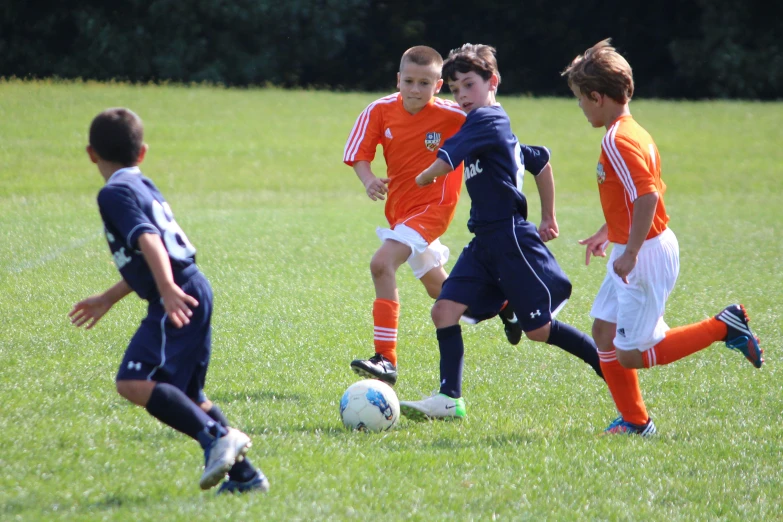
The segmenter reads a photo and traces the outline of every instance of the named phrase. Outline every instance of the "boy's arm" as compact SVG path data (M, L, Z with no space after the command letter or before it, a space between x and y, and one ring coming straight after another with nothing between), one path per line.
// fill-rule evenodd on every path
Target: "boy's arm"
M604 222L597 232L588 238L580 240L578 240L578 243L586 246L586 253L585 264L589 266L591 256L602 257L606 257L606 248L608 244L608 226Z
M535 178L541 202L541 223L538 231L541 238L544 242L557 238L559 234L559 230L555 214L555 188L553 170L550 163L547 163Z
M374 201L385 199L385 195L388 191L387 185L391 179L387 178L377 178L371 170L370 161L356 161L352 166L356 174L364 186L368 197Z
M627 284L628 282L627 277L636 265L638 253L651 228L660 194L656 192L652 192L647 194L640 196L634 201L634 208L628 242L622 255L615 260L613 267L616 274Z
M125 280L123 279L102 293L87 298L75 304L69 313L68 316L76 327L80 327L86 324L86 329L91 329L105 314L114 304L132 292L132 290Z
M415 180L418 185L423 187L433 183L437 177L445 175L453 170L452 166L448 163L439 158L438 158L426 169L417 176Z
M188 324L192 313L190 307L195 307L199 305L197 300L184 292L174 282L170 259L160 236L152 233L144 233L139 236L138 245L153 275L159 293L162 299L165 310L174 326L178 328Z

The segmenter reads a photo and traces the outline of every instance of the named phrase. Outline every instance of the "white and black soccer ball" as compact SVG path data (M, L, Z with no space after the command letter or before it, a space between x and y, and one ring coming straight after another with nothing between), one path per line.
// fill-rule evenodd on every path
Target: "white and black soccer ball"
M387 384L381 381L373 379L365 379L352 384L344 393L340 402L340 412L342 421L346 428L354 430L378 432L391 429L398 421L400 414L399 401L393 389Z

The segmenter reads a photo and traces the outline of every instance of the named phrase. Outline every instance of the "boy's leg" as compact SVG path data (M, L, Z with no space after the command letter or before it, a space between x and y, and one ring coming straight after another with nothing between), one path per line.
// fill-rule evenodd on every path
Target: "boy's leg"
M531 331L525 333L528 338L534 341L541 342L558 347L567 352L579 358L592 367L592 368L599 377L603 378L603 373L601 369L600 362L596 345L592 338L571 326L553 319L551 322L538 329Z
M436 327L436 332L440 353L440 392L422 401L400 401L401 411L404 415L415 420L420 420L428 418L446 419L465 418L465 407L461 389L464 357L464 346L460 327L458 323L467 306L453 301L443 299L436 302L432 310L432 317Z
M675 328L667 331L663 340L651 348L641 353L640 360L636 360L637 368L648 368L672 363L699 351L718 341L725 341L729 348L739 350L757 369L763 365L763 351L759 346L758 340L748 326L749 319L743 305L731 305L714 317L706 319L697 323Z
M595 319L592 333L599 351L600 363L603 375L622 420L633 425L644 426L650 421L641 393L636 370L623 367L619 362L613 342L616 332L616 324L607 322L600 319Z
M228 493L242 493L256 491L267 492L269 489L269 481L260 469L255 468L247 457L241 460L237 460L228 472L228 480L223 483L218 491L219 494ZM219 407L207 399L198 406L210 417L225 428L230 428L229 422Z
M200 488L208 489L218 484L237 460L243 457L250 445L250 438L237 430L225 427L216 422L178 388L170 384L150 381L118 381L118 390L122 394L129 388L133 388L138 384L144 383L145 387L153 386L145 406L148 412L162 422L198 441L205 453L205 470L200 481ZM130 393L139 394L138 390Z
M497 278L488 269L487 253L480 248L475 238L463 250L444 285L441 294L432 309L432 318L435 325L440 354L440 392L422 401L400 401L401 413L414 419L429 418L438 418L449 419L466 417L465 406L461 391L464 348L459 321L468 306L478 314L491 314L499 309L505 298L496 282Z
M375 355L367 360L357 359L351 362L351 367L355 373L366 377L379 379L393 386L397 380L397 357L396 352L399 315L399 300L396 282L396 271L408 258L412 251L411 247L392 239L386 239L371 260L370 268L376 292L376 298L373 304L374 334Z
M119 394L133 403L143 407L153 416L165 424L199 442L204 449L211 443L214 438L225 435L226 431L216 423L179 389L170 384L144 380L117 380L116 385Z

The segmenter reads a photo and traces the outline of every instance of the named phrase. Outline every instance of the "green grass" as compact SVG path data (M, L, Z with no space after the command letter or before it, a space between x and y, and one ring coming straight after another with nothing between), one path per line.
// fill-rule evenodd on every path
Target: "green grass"
M780 277L782 204L781 104L635 101L632 112L657 140L663 159L667 207L681 246L682 272L665 317L671 326L699 320L738 300L746 304L766 350L767 365L757 372L742 357L717 345L673 365L640 373L643 392L661 434L652 440L596 436L616 414L605 386L581 362L553 348L528 342L510 348L497 321L464 328L466 348L465 384L468 418L464 423L411 423L403 419L394 431L376 436L343 431L337 401L354 379L347 362L371 352L373 290L367 265L378 244L373 228L383 224L382 206L368 200L351 170L341 163L344 141L357 115L376 95L296 91L16 82L0 82L0 428L0 520L335 520L375 518L381 520L773 520L783 512L783 400L777 348L783 342ZM144 314L143 302L132 296L117 305L91 332L72 328L65 317L73 303L114 283L119 278L102 235L95 197L103 181L84 153L88 123L100 109L128 105L144 117L150 150L142 170L158 184L198 252L199 263L215 287L214 350L206 391L236 424L255 438L251 458L271 477L269 495L222 499L197 488L202 458L196 443L165 427L115 394L113 378L127 342ZM553 149L561 237L550 245L576 289L561 319L589 332L588 310L605 271L602 259L584 268L584 252L576 241L592 233L602 221L594 178L602 131L590 129L573 99L502 98L520 140ZM401 297L399 396L413 400L437 387L438 353L425 292L404 266L398 277ZM452 262L469 237L465 224L470 201L465 197L443 242L452 248ZM534 220L540 210L531 177L525 182Z

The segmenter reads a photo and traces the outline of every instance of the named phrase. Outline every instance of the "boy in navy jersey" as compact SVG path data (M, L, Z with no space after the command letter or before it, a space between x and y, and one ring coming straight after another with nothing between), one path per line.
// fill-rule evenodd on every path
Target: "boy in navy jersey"
M544 147L532 147L520 144L511 130L509 118L494 98L500 81L494 48L484 45L466 44L452 51L444 63L443 74L458 104L468 115L461 129L439 149L437 160L417 177L417 184L426 186L464 161L465 184L472 201L468 229L476 235L461 254L432 310L440 352L440 392L422 401L400 401L402 413L412 418L460 418L466 415L461 389L464 348L459 319L468 306L476 318L490 315L507 299L515 312L528 339L558 346L588 363L602 377L596 346L591 338L554 318L570 297L571 284L544 243L559 236L554 205L554 183L549 150ZM535 176L542 204L542 221L538 228L527 220L527 203L521 189L525 169Z
M200 481L200 488L208 489L220 483L228 471L228 479L222 485L218 493L266 491L270 485L263 473L252 466L244 456L251 444L247 435L231 427L220 409L208 400L203 391L211 350L212 290L208 281L195 264L195 249L174 219L170 207L151 180L143 176L138 166L144 158L148 148L143 139L143 126L139 116L126 108L112 108L102 112L91 122L87 153L107 183L98 194L98 204L112 256L123 279L102 293L94 295L75 304L69 315L74 326L92 328L114 304L133 291L148 302L148 313L127 348L116 378L117 391L121 396L142 407L160 421L198 441L204 450L205 469Z

